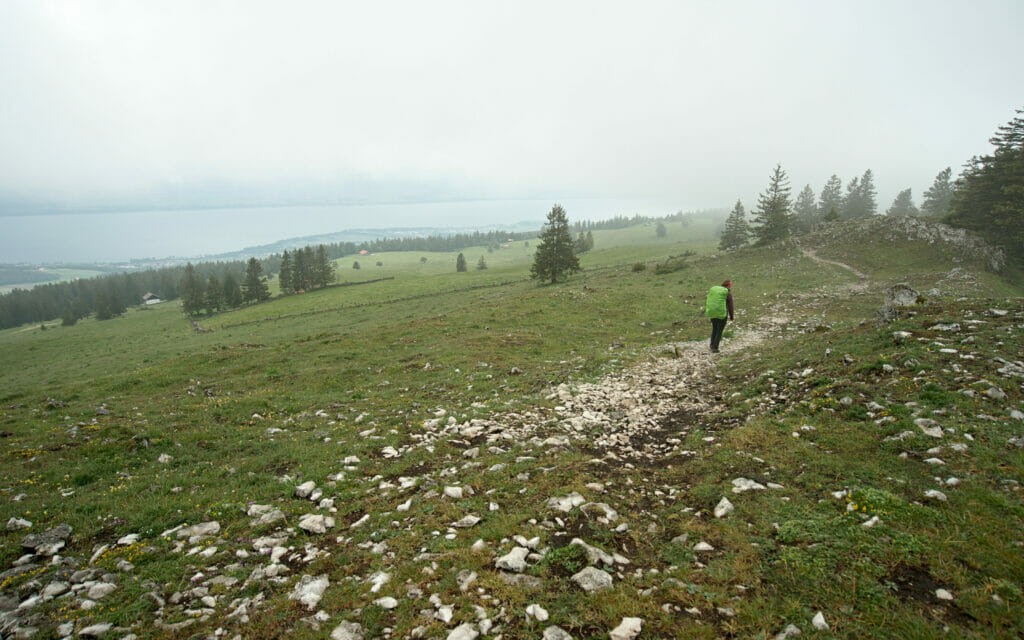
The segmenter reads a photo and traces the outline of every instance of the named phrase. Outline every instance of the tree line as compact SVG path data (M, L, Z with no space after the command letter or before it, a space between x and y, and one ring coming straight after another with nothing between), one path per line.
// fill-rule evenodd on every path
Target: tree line
M950 167L941 170L924 194L920 210L914 203L910 187L900 191L884 214L891 216L924 216L974 231L992 243L1004 247L1013 257L1024 257L1024 116L1024 109L1018 109L1014 118L1000 127L989 141L996 149L991 154L972 157L954 181ZM770 175L767 187L759 196L749 219L741 200L737 200L726 220L719 244L719 249L734 249L751 243L764 244L809 231L820 225L836 220L862 218L878 215L874 176L870 169L848 181L845 188L837 174L827 179L816 200L813 189L807 184L793 201L788 175L779 163Z
M127 307L142 304L144 294L153 293L163 300L173 300L179 297L186 266L171 266L129 273L114 274L70 281L37 285L30 289L16 289L0 297L0 329L31 323L39 323L60 318L64 324L72 324L85 317L95 314L98 319L108 319L124 313ZM202 263L194 267L197 276L207 280L213 273L226 282L232 278L238 281L244 273L245 263L240 261Z

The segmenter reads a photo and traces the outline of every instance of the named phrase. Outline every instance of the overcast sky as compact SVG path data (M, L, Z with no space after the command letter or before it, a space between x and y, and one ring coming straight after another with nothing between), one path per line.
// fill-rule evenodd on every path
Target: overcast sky
M162 185L214 181L281 184L362 178L444 185L448 193L502 197L642 197L677 202L680 209L728 206L741 197L750 209L777 161L789 172L795 193L808 182L817 194L832 172L845 180L873 169L882 211L902 188L912 187L916 202L940 170L988 150L987 138L1024 103L1024 1L702 2L412 1L408 2L152 0L3 0L0 14L0 193L45 197L117 194Z

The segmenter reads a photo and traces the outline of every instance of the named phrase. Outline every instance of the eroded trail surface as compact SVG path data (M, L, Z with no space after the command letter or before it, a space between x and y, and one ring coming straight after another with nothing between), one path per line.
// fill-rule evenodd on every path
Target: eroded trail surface
M848 289L851 293L866 291L870 283L870 279L868 275L847 264L837 261L830 260L819 257L813 249L809 249L801 246L800 249L805 256L814 261L820 264L827 264L839 267L849 271L859 279L859 282L850 285Z
M680 448L689 427L702 424L724 408L715 385L716 359L703 341L672 343L651 349L647 358L632 367L608 375L598 381L576 385L559 385L547 398L559 402L554 408L540 407L522 412L506 412L460 424L451 421L442 427L440 420L427 422L428 431L421 435L421 446L459 434L475 444L531 441L546 446L579 446L593 450L606 460L629 460L644 463L655 463L672 454L688 453ZM767 334L767 327L753 327L740 332L723 346L728 354L760 343Z

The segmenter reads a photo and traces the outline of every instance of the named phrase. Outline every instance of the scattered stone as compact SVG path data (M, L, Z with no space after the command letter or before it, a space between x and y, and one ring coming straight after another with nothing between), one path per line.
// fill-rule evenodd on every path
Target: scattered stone
M323 574L315 577L308 575L303 575L300 580L295 586L292 593L287 597L291 600L296 600L307 607L308 610L314 611L322 598L324 592L329 586L329 580L327 575Z
M454 499L462 499L464 494L463 493L463 488L456 486L446 486L444 489L444 496Z
M529 550L522 547L516 547L509 553L495 560L495 565L498 569L502 569L518 573L522 573L527 568L526 559L529 554Z
M642 629L642 619L633 617L624 617L620 623L616 628L609 632L609 636L610 640L632 640L638 636Z
M936 500L940 502L947 502L948 500L947 496L942 492L938 490L933 489L929 489L924 492L925 497Z
M309 498L316 487L316 483L313 481L308 481L294 488L294 493L295 497L302 498Z
M470 623L463 623L451 631L446 638L446 640L475 640L479 635L479 633L474 625Z
M784 629L784 630L775 636L774 640L786 640L789 638L799 636L802 634L801 630L796 626L792 624L788 624Z
M331 640L363 640L363 630L360 624L355 622L343 621L333 630L330 636Z
M734 510L734 505L725 497L723 497L714 509L714 518L722 518L731 514Z
M737 478L732 481L733 487L732 492L738 494L750 490L766 490L765 486L752 480L740 477L742 478Z
M818 611L815 615L812 620L812 624L816 629L821 631L825 631L829 630L829 626L826 621L822 612Z
M537 604L531 604L526 609L526 615L534 618L541 622L547 621L550 617L548 612L544 608Z
M16 531L31 528L32 523L26 519L11 517L6 524L6 531Z
M992 385L985 393L989 398L996 400L1005 400L1007 396L1005 392L1001 389Z
M313 534L322 534L326 533L327 529L335 527L335 522L334 518L317 514L306 514L300 518L298 525L300 529Z
M162 464L166 464L170 463L173 459L169 454L165 453L161 453L158 458L158 462Z
M179 539L186 538L200 538L217 534L220 530L220 526L218 522L214 521L210 521L179 529L176 534Z
M89 637L100 637L107 633L113 626L111 623L102 623L88 626L78 631L78 636Z
M565 513L569 512L574 508L582 505L586 502L585 498L575 491L566 496L548 498L547 504L547 508Z
M714 547L708 543L703 541L699 541L694 547L693 550L699 552L707 552L714 551Z
M574 640L573 636L557 626L552 625L545 629L542 636L543 640Z
M948 601L952 601L954 598L953 594L946 589L940 588L935 591L935 595L939 600Z
M919 427L923 433L934 438L943 438L943 431L940 425L935 420L928 418L919 418L914 420L915 425Z
M570 578L587 593L591 593L612 588L613 584L613 577L605 571L589 566L574 575Z
M387 596L373 601L373 605L374 604L384 609L388 610L392 610L398 607L399 603L394 597Z
M24 537L20 543L22 548L32 550L36 555L47 556L53 556L65 546L65 542L72 532L70 525L62 524L57 527L49 529L40 534L31 534Z
M468 528L474 526L481 521L480 517L471 514L464 517L458 521L453 523L452 522L452 526L458 528Z

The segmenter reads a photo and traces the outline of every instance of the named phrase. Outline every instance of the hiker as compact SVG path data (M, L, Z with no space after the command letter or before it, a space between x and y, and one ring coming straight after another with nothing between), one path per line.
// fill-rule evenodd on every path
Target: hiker
M719 353L719 344L727 322L734 319L734 309L731 291L732 284L731 280L727 280L718 286L712 286L708 293L706 301L706 313L712 324L712 330L710 342L710 349L712 353Z

